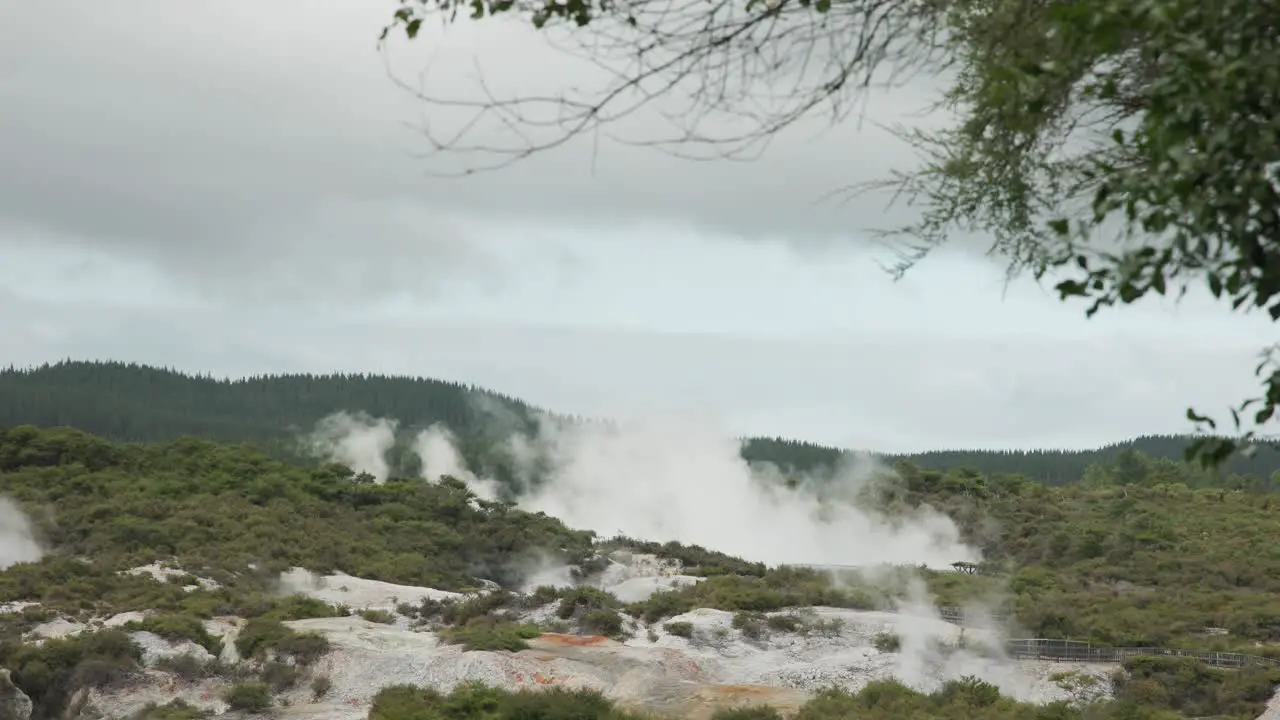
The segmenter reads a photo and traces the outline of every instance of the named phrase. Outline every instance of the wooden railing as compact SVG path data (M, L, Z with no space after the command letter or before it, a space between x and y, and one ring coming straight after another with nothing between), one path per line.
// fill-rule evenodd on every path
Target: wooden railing
M1238 653L1151 647L1115 647L1099 646L1088 642L1056 639L1011 639L1004 642L1006 653L1011 657L1021 659L1044 659L1074 662L1119 663L1141 656L1184 657L1193 658L1213 667L1235 669L1256 666L1280 667L1280 661L1264 657Z
M976 625L989 623L1002 626L1008 624L1010 616L1006 613L999 612L985 613L969 613L964 607L944 606L937 607L941 619L946 621L962 625Z
M1035 638L1031 639L1010 639L1005 641L1005 651L1008 656L1019 659L1043 659L1072 662L1119 663L1140 656L1185 657L1194 658L1212 667L1235 669L1253 666L1265 666L1280 667L1280 660L1238 653L1152 647L1117 647L1101 646L1083 641ZM943 620L965 626L974 626L986 623L1002 626L1009 624L1009 615L1004 613L968 613L963 607L937 607L939 615Z

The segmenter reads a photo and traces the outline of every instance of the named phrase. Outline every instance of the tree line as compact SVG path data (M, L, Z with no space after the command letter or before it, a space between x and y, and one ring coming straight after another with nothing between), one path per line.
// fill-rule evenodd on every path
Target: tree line
M262 375L240 379L225 379L132 363L70 360L33 367L0 369L0 425L72 426L103 437L126 442L162 442L190 435L228 442L248 442L271 449L278 455L297 455L297 437L313 429L319 420L337 411L362 412L374 417L397 419L403 437L440 422L456 434L462 453L472 467L502 478L510 473L495 446L513 433L536 433L540 417L551 417L558 421L583 420L553 413L507 395L471 385L426 378L357 373ZM1180 462L1193 439L1189 436L1145 436L1088 450L943 450L902 454L877 454L888 463L906 462L926 471L967 468L984 475L1021 475L1045 484L1067 484L1088 477L1095 484L1108 477L1117 482L1150 482L1158 476L1195 487L1223 483L1230 487L1270 488L1280 464L1280 452L1274 444L1263 444L1252 457L1234 456L1217 472L1193 472ZM741 454L749 462L773 464L789 473L824 473L837 466L849 450L784 438L747 438ZM413 474L413 457L393 451L397 473ZM1159 470L1138 472L1137 464L1164 463ZM1112 472L1117 463L1128 463L1128 471Z

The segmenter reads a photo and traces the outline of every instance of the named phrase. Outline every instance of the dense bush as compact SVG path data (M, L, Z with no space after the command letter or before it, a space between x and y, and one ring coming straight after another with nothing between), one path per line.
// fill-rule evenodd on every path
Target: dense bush
M188 640L207 649L212 655L217 656L222 648L220 640L209 634L200 618L190 614L172 613L162 613L149 616L140 621L128 623L126 629L149 631L171 642Z
M412 686L396 686L384 688L376 695L369 712L369 720L495 720L501 718L519 718L523 720L641 720L638 716L616 709L611 702L598 692L581 690L572 691L561 688L513 693L476 684L465 684L446 695L434 690Z
M382 609L367 609L360 612L360 617L369 622L384 624L393 624L395 621L395 615L389 611Z
M672 635L687 638L692 638L694 630L692 623L679 621L666 622L663 626L664 630Z
M48 639L41 646L10 642L0 644L0 666L10 669L13 682L31 698L33 705L33 720L60 717L71 695L82 687L105 687L126 679L138 671L142 653L125 632L117 628L60 639Z
M339 466L293 467L246 448L188 439L157 446L114 445L73 430L0 429L4 487L29 509L42 535L56 551L39 563L15 565L0 573L0 602L39 601L44 612L83 618L144 609L187 618L273 615L283 620L345 613L317 600L277 598L276 572L295 564L319 571L337 569L375 579L461 589L474 585L476 568L500 579L515 579L531 546L563 559L602 563L589 534L571 531L554 519L476 503L460 483L391 482L378 486ZM1280 642L1280 551L1259 540L1280 532L1280 517L1270 510L1273 495L1215 489L1190 490L1176 481L1203 482L1170 462L1128 456L1073 486L1056 488L964 470L938 472L900 463L901 484L880 496L885 513L906 515L925 502L955 517L966 538L1011 572L999 578L927 571L887 571L875 579L844 577L838 586L818 572L788 568L770 569L693 545L642 543L635 549L681 560L708 577L707 581L634 604L627 611L651 623L700 606L755 613L816 604L887 610L912 575L923 575L939 604L961 604L1005 596L1019 635L1087 640L1106 645L1194 647L1255 652L1254 642ZM184 592L185 577L164 583L144 575L122 575L118 571L159 559L227 586ZM518 603L510 598L489 595L438 609L433 619L456 625ZM11 617L0 632L9 635L33 620ZM1224 628L1227 635L1202 632L1205 627Z
M234 685L227 689L223 696L223 700L233 710L251 713L266 713L272 706L271 688L266 684L261 682L249 682Z
M895 633L885 632L880 632L873 639L873 644L876 649L882 652L898 652L901 647L901 639L899 635Z
M507 584L521 583L528 554L537 550L568 563L591 554L592 534L569 530L560 521L546 516L474 503L474 497L461 482L393 481L378 485L342 466L295 467L248 447L223 445L188 437L162 445L114 445L72 429L0 428L0 453L5 491L25 505L49 510L33 515L42 535L62 552L53 572L41 571L37 583L20 580L33 571L19 569L0 577L0 601L56 599L86 605L85 609L177 609L185 595L180 584L114 578L114 572L162 559L193 573L246 580L246 567L255 563L267 574L294 565L320 571L340 569L359 577L463 591L477 585L476 572ZM114 584L145 588L149 598L124 597ZM68 568L81 555L94 558L93 568ZM69 576L85 579L56 589Z
M130 720L201 720L211 715L211 713L203 711L180 700L176 699L164 705L150 704L140 711L131 716Z
M259 617L249 621L236 637L236 648L242 658L265 659L271 654L291 659L297 664L304 666L312 664L329 651L330 647L327 638L315 633L299 633L276 619L268 617Z
M330 677L326 675L318 675L313 678L310 687L312 700L318 702L328 695L332 687L332 681Z
M509 620L486 615L473 618L463 625L444 629L441 633L441 639L448 643L461 645L467 650L494 650L517 651L529 648L527 640L541 635L541 629L534 625L518 624Z
M252 618L236 643L278 686L297 681L267 663L272 657L305 666L329 650L324 637L289 630L285 620L346 615L348 610L301 596L279 597L278 572L296 564L318 572L337 570L389 581L467 590L478 584L476 573L514 584L534 548L599 573L611 546L593 547L591 534L569 530L555 519L480 502L457 481L375 483L340 466L293 467L251 449L188 439L157 446L117 445L67 429L0 429L0 482L28 511L51 552L44 560L0 570L0 602L36 601L40 606L0 616L0 666L13 668L15 681L36 700L38 719L57 714L71 688L117 681L137 668L131 644L111 646L110 632L52 642L40 649L19 647L14 639L37 623L61 616L83 620L129 610L158 610L135 627L218 649L200 621L221 614ZM838 632L836 624L794 610L815 605L887 610L920 577L939 604L990 603L1013 614L1012 626L1023 636L1072 638L1110 645L1194 647L1280 656L1280 547L1266 540L1280 532L1280 496L1224 487L1191 489L1176 479L1203 481L1166 462L1129 456L1066 488L958 469L941 473L900 464L901 484L871 487L871 497L891 519L906 519L926 504L954 517L966 540L981 547L1001 575L967 575L910 568L838 576L802 568L767 568L696 546L640 543L635 548L686 563L707 579L627 606L600 590L542 588L528 598L501 591L404 607L423 621L444 625L443 638L474 649L519 650L540 630L511 620L515 612L552 602L564 628L616 636L625 630L618 609L652 624L702 606L734 612L737 629L752 638L775 632ZM1156 712L1248 714L1268 695L1277 678L1268 670L1214 671L1134 663L1114 707ZM871 694L822 700L876 718L878 703L898 703L918 717L935 717L938 701L880 686ZM979 689L950 689L989 717L1023 717L1021 706L979 705ZM161 559L189 574L165 581L121 571ZM182 677L197 678L214 668L174 666ZM195 574L223 585L188 590ZM692 637L692 625L670 622L667 631ZM1050 707L1041 718L1072 717Z
M948 682L935 694L922 694L890 681L872 682L856 695L834 690L820 693L802 707L794 717L798 720L955 720L960 717L969 720L1180 720L1179 714L1166 710L1136 707L1126 702L1100 703L1081 708L1062 703L1040 706L1022 703L1001 696L994 686L972 679ZM500 718L520 718L524 720L641 720L638 716L618 708L598 692L558 689L510 692L469 683L446 695L431 689L408 686L395 686L382 689L375 697L369 713L369 720L496 720ZM712 720L778 720L782 715L776 709L760 706L721 709L712 715Z
M732 611L768 612L797 607L825 606L872 610L875 606L867 589L852 587L840 588L833 584L829 575L815 570L783 567L768 571L762 576L715 576L698 583L673 590L656 593L646 600L628 605L627 612L650 623L698 608L708 607Z
M1116 698L1144 706L1174 710L1187 717L1223 716L1252 718L1261 715L1280 680L1280 669L1257 666L1234 670L1212 668L1193 658L1180 657L1142 657L1124 662L1125 673L1117 673L1115 684Z

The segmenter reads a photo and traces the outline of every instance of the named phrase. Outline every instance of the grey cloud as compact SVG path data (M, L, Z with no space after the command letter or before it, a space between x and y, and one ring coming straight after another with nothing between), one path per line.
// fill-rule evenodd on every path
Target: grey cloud
M0 159L0 220L42 227L46 241L90 244L155 259L213 289L256 292L285 266L312 275L331 253L346 261L371 251L401 252L406 264L457 273L492 272L481 251L463 251L460 239L428 219L407 230L385 216L404 217L411 204L424 216L524 217L607 224L663 219L709 226L748 236L847 237L883 222L883 201L814 204L833 188L882 174L906 158L879 134L850 122L814 139L820 121L782 138L762 160L751 163L694 163L587 139L500 172L446 181L427 176L435 162L412 157L423 144L405 124L419 121L425 108L392 86L373 43L391 4L226 1L213 10L152 0L78 7L76 23L66 24L57 5L30 3L7 6L0 22L0 56L9 70L0 82ZM464 25L396 52L396 73L409 77L437 52L430 79L449 90L477 91L470 74L456 71L477 55L494 84L545 80L552 74L535 70L547 53L534 31ZM337 288L355 295L389 282L413 289L427 276L365 269ZM910 93L872 96L872 116L888 117L924 96ZM584 68L561 59L555 84L573 86ZM426 119L435 124L458 120L433 111ZM512 131L495 126L485 131L507 141Z

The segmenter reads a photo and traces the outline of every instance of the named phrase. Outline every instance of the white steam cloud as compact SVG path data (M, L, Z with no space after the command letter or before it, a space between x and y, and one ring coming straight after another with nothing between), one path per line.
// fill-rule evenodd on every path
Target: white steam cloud
M827 565L924 564L939 568L955 561L977 559L977 552L963 543L952 519L927 508L906 519L891 520L845 500L823 502L812 493L788 490L776 469L753 467L740 457L740 441L700 426L670 420L609 426L545 424L535 443L544 451L552 469L552 480L520 500L520 507L558 517L571 526L591 529L605 535L619 533L642 539L695 544L768 564L808 564ZM827 496L852 498L858 488L870 482L877 468L869 461L844 469L824 482Z
M703 425L671 420L621 423L559 423L545 418L536 436L509 435L507 449L528 482L537 463L545 481L517 499L519 507L557 517L571 527L592 530L605 537L621 534L640 539L694 544L767 564L797 564L861 566L914 564L940 568L954 562L980 560L978 551L962 542L956 523L943 514L926 507L906 517L889 518L856 504L857 491L885 471L869 459L841 469L832 477L804 481L822 493L787 490L777 469L752 467L740 457L740 441ZM320 426L334 457L383 479L388 465L381 455L393 445L395 422L343 415L327 418ZM438 424L419 434L413 448L422 461L424 479L435 482L444 474L463 480L482 498L492 499L498 486L467 468L449 431Z
M18 563L39 561L42 556L41 548L35 539L33 529L29 520L13 501L0 496L0 571Z
M344 464L356 471L371 474L379 484L388 478L389 466L386 455L395 443L396 420L373 418L363 413L354 414L339 412L322 419L313 432L306 440L306 444L314 454Z
M476 495L485 500L496 500L498 492L498 485L492 481L480 478L469 470L456 446L453 434L444 426L437 423L417 435L413 447L421 461L423 479L434 482L447 475L465 482Z

